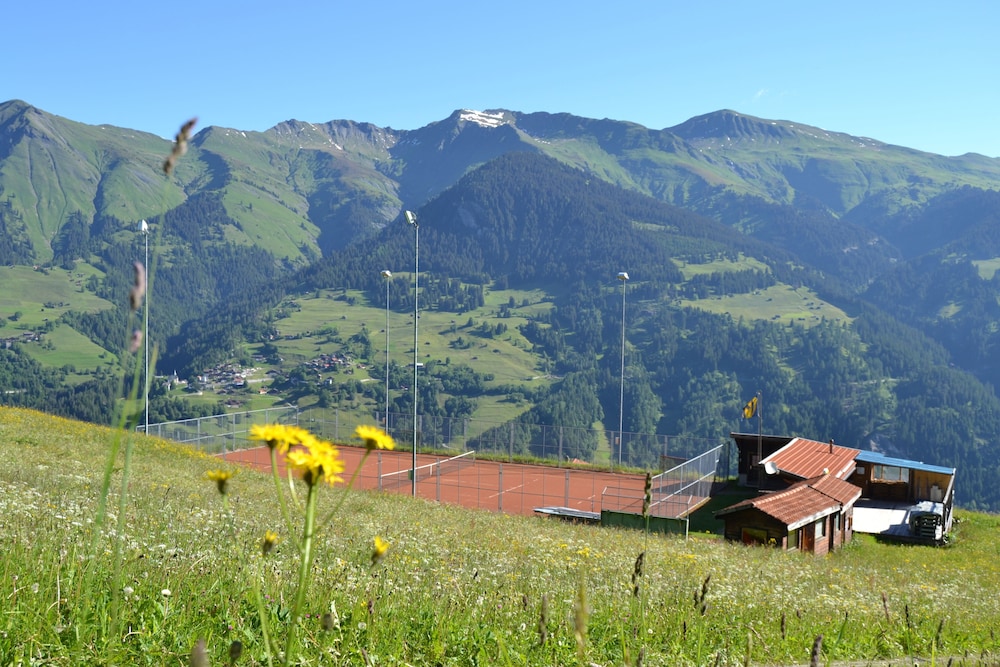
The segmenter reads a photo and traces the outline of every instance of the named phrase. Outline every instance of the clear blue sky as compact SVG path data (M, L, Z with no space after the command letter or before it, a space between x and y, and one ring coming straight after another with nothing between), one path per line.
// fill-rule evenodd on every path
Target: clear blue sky
M752 0L725 1L545 0L368 2L332 0L162 2L158 0L20 0L4 3L0 100L21 99L48 112L89 124L107 123L171 137L184 119L198 115L200 128L210 125L261 131L289 118L318 123L343 118L398 129L414 129L445 118L458 108L559 112L637 122L654 130L676 125L694 116L726 108L763 118L789 120L945 155L973 152L1000 157L1000 47L1000 2L889 0L828 2Z

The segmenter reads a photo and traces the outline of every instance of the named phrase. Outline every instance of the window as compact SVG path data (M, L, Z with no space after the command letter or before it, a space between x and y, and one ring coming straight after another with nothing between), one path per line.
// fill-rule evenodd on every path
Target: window
M814 524L815 532L815 538L818 539L824 537L826 534L826 523L825 518L819 520Z
M873 479L878 481L899 482L909 483L909 469L896 466L878 464L874 464L872 469L873 473Z
M802 547L801 540L802 542L802 533L801 529L796 529L788 532L787 549L790 550L796 550Z

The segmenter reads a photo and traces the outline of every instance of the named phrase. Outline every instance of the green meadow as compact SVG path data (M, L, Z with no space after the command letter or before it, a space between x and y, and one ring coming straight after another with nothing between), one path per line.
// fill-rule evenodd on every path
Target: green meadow
M291 502L284 522L270 474L239 468L169 441L137 436L20 409L0 409L0 501L4 556L0 561L0 662L4 665L132 664L137 665L445 665L805 665L821 635L815 664L987 664L999 661L1000 574L999 517L962 511L949 547L935 548L882 543L862 536L827 558L721 542L715 535L669 536L464 509L398 495L348 490L345 484L318 487L320 525L300 619L290 636L290 611L299 587L295 526L301 526L299 504ZM106 521L97 521L104 471L111 471ZM206 475L211 471L232 472L225 496ZM260 546L267 530L277 533L276 547L266 555ZM374 537L387 541L389 548L373 565ZM302 480L289 482L301 502L306 486Z
M342 370L334 374L337 383L351 378L363 381L383 381L382 368L388 347L390 360L403 367L412 367L414 355L414 333L413 314L389 310L387 330L385 308L370 304L363 292L348 290L320 290L309 295L286 299L272 312L277 314L274 324L280 335L272 343L282 360L279 364L261 364L252 377L265 378L269 370L290 371L296 366L318 357L347 349L350 339L364 330L372 347L368 359L356 359L349 376ZM532 389L549 385L553 380L539 365L539 357L531 352L531 345L517 330L527 319L551 308L549 297L541 290L486 290L484 306L461 314L421 309L419 320L417 358L420 363L436 362L470 366L478 373L493 377L485 383L487 389L524 386ZM512 401L504 394L488 393L477 398L476 421L504 422L514 418L529 407L528 403ZM478 329L483 325L496 326L501 322L508 328L501 334L485 338ZM510 308L510 317L499 317L500 306L506 306L513 301L517 306ZM316 410L313 399L305 398L299 404L307 411ZM260 352L263 343L247 347L249 353Z
M681 300L680 305L719 314L730 314L734 319L755 320L762 319L785 323L795 323L807 326L818 323L823 320L846 321L850 319L844 311L824 301L811 289L779 283L771 287L744 294L736 294L728 296L713 296L705 299ZM738 261L722 258L702 263L677 263L686 281L697 276L753 269L765 273L770 270L762 261L742 256Z

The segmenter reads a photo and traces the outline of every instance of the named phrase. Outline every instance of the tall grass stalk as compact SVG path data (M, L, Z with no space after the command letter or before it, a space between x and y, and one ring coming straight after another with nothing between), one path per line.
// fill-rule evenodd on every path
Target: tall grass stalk
M110 647L108 640L119 635L120 630L123 547L126 534L126 522L134 440L130 427L136 423L134 410L140 395L140 378L144 389L143 398L148 394L150 383L148 373L143 377L143 366L135 359L132 365L132 379L128 395L117 404L111 440L98 498L88 559L78 593L81 603L76 622L86 624L92 613L103 613L92 606L94 600L103 600L102 596L95 595L95 578L100 542L104 535L113 474L120 453L124 444L124 459L121 470L115 533L113 537L113 560L108 613L99 625L103 641ZM134 278L129 294L129 312L127 328L135 333L126 336L130 347L126 352L134 354L150 333L145 329L149 319L144 317L141 324L132 324L142 306L148 309L154 271L137 261L133 264ZM164 164L164 174L169 175L177 159L186 152L191 130L197 120L193 119L186 122L176 136L170 156ZM117 395L122 396L127 370L127 364L119 379ZM154 243L154 264L157 256L156 250L162 229L162 224L157 227L157 239ZM155 348L150 365L155 368ZM162 188L168 188L165 180Z

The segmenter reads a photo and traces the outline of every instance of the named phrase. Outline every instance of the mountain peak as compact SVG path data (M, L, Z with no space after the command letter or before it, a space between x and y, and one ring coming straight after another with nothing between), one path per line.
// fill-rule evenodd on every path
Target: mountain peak
M692 118L670 129L670 131L692 143L723 140L736 141L761 138L779 140L796 136L799 127L787 121L767 120L729 110L722 110Z

